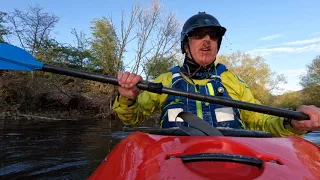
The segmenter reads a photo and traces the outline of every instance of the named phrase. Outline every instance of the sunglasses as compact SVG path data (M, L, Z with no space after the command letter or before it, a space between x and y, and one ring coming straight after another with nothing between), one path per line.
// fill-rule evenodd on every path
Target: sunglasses
M211 40L215 40L216 41L221 37L221 33L216 31L205 31L201 30L203 31L192 31L188 37L192 37L191 38L199 40L199 39L203 39L207 34L209 35Z

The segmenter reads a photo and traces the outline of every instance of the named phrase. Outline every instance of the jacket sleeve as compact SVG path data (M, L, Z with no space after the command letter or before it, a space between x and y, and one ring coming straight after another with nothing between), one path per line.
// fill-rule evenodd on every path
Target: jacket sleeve
M159 94L146 91L142 91L135 100L132 100L125 97L120 96L122 95L117 96L113 105L113 109L117 114L121 121L126 125L133 125L141 121L145 120L147 116L151 115L156 109L160 109L167 96L166 94L162 94L162 95ZM154 80L154 83L162 83L164 87L165 86L170 86L171 84L171 73L166 73L161 75Z
M284 118L266 114L250 111L244 110L240 110L241 120L245 123L246 127L246 129L254 130L258 130L268 132L277 137L294 136L301 136L303 135L307 132L305 131L300 132L296 130L289 125L285 127L284 128L283 122ZM258 104L262 104L257 100L255 99L251 91L247 85L237 76L235 77L238 79L238 83L241 90L239 96L241 101Z

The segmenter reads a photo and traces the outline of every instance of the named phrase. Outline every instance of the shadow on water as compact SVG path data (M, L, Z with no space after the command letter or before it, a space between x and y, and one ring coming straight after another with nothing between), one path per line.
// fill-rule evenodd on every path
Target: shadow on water
M118 142L129 133L121 133L122 127L113 126L110 120L100 120L92 121L88 120L70 121L40 122L34 122L31 120L18 121L14 120L0 120L0 179L85 179L90 176L97 167ZM307 135L305 138L314 143L320 145L320 132L314 132Z
M115 145L122 138L118 138L110 136L111 133L121 131L121 128L111 126L110 121L106 120L94 121L83 120L75 121L64 121L32 123L21 122L12 120L0 120L0 141L1 145L0 150L0 179L20 179L24 178L31 179L86 179L102 161Z

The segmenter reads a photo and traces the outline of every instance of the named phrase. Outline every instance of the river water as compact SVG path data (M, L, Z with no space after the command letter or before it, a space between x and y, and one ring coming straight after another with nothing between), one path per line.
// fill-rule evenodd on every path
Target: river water
M90 176L97 167L119 141L124 137L121 126L114 125L108 120L98 120L94 121L90 120L68 121L40 122L35 122L31 120L0 120L0 179L63 179L85 179ZM320 145L320 132L313 132L304 137L304 138L316 144Z

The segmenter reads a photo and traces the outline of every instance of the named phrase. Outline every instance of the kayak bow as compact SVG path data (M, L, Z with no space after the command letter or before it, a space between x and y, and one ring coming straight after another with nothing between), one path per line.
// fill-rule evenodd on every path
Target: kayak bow
M209 179L230 179L234 180L245 179L260 179L264 180L277 179L320 179L320 148L310 142L298 137L278 138L254 138L232 137L210 136L169 136L152 134L139 132L135 132L128 136L119 143L94 172L89 178L90 180L109 179L153 179L192 179L196 180Z

